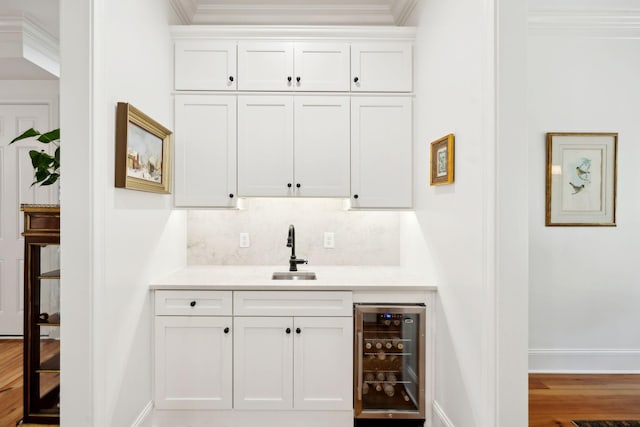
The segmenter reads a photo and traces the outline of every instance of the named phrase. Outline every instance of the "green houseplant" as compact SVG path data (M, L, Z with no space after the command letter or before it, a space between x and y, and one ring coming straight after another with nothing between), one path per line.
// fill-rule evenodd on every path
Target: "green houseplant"
M38 184L42 186L46 186L54 184L60 178L60 130L59 128L43 133L31 128L20 135L13 139L10 143L11 144L21 140L37 137L36 140L44 144L53 144L55 147L54 155L51 155L43 150L30 150L29 153L34 170L34 180L32 185Z

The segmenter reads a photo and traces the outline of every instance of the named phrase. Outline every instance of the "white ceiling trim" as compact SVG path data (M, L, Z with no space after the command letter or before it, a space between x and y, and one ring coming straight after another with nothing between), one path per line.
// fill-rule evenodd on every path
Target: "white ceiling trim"
M0 17L0 44L2 44L2 49L0 49L0 57L10 59L24 59L34 64L38 67L59 78L60 72L59 45L59 41L41 27L28 18L22 17Z
M306 2L287 0L170 0L173 7L182 24L218 25L357 25L403 25L411 14L419 0L347 0L343 1L329 0L310 0Z
M528 15L528 28L534 34L553 34L561 32L587 36L600 37L631 38L640 38L640 9L578 10L555 10L540 10L530 11Z

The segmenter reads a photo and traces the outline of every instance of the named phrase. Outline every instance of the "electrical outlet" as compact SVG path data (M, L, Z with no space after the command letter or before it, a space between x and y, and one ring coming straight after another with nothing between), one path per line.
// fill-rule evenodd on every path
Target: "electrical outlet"
M335 236L334 232L324 232L324 248L334 248L335 246Z
M240 233L239 244L240 247L242 248L246 248L250 247L250 238L249 233Z

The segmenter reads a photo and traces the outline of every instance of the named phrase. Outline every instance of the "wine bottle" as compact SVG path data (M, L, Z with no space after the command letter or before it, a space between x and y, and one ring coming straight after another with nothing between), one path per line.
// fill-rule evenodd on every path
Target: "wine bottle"
M375 382L375 388L377 392L378 392L382 391L383 387L381 383L377 382Z
M371 341L367 341L364 346L366 350L368 350L372 349L373 345L372 345Z
M374 374L372 372L369 372L365 373L365 381L368 382L373 382L375 378Z
M386 378L387 381L390 385L395 386L397 383L397 378L395 374L391 372L389 373L387 373Z
M387 396L392 397L395 395L395 388L393 385L386 383L383 387L384 391Z
M379 360L385 360L386 358L386 353L383 351L381 350L377 352L377 356Z
M378 372L376 376L377 380L381 382L385 381L385 374L382 372Z
M394 345L393 344L391 340L387 340L385 343L385 348L388 350L392 349Z
M375 347L377 350L381 350L383 348L383 344L381 340L380 342L379 340L375 342Z
M405 391L401 389L400 392L402 396L403 399L407 402L411 401L410 400L410 397L408 395Z
M364 382L362 386L362 394L367 394L369 391L369 384L366 382Z

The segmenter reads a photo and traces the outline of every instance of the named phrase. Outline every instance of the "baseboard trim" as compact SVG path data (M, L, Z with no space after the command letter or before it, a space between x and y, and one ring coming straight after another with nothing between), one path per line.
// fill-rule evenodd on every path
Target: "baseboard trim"
M455 427L442 408L438 403L438 402L434 400L433 403L433 411L434 413L440 421L445 427Z
M153 409L153 401L149 401L146 405L142 410L134 422L133 422L131 427L142 427L147 419L147 418L151 413Z
M529 349L529 373L640 373L640 350L632 349Z

